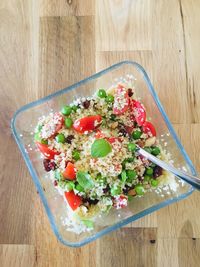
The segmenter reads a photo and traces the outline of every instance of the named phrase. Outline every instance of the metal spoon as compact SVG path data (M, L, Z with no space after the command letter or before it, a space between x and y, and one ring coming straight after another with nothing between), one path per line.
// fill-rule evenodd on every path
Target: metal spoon
M152 162L166 170L172 173L176 176L183 180L194 187L195 188L199 190L200 190L200 179L195 176L188 174L185 172L179 170L163 161L157 158L143 149L138 146L137 147L137 152Z

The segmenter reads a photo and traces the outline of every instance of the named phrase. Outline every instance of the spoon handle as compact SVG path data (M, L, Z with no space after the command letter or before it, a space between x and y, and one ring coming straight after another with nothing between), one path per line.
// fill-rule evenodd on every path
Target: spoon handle
M159 159L154 156L143 149L137 146L137 152L143 156L157 165L168 171L172 173L176 176L183 180L194 187L195 188L199 190L200 190L200 180L198 177L188 174L185 172L181 171L174 167Z

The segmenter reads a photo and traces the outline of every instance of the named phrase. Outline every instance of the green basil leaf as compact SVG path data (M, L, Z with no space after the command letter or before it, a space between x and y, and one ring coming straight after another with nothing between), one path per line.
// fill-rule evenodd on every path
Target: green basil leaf
M112 150L112 148L109 142L104 139L97 139L97 141L96 139L92 145L91 149L91 153L92 157L97 158L104 157L108 155Z
M91 177L88 173L80 171L78 171L76 177L78 182L80 186L82 186L85 190L90 189L93 187L94 183Z

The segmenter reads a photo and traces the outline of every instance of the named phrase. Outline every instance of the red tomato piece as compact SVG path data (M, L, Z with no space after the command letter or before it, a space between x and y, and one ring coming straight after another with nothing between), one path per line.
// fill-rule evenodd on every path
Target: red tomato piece
M77 195L72 191L67 192L63 193L65 194L65 197L69 205L72 209L72 210L76 210L82 203L82 198L78 195Z
M48 145L39 143L40 142L36 142L36 144L41 153L46 157L44 158L50 159L54 159L55 154L56 155L58 155L61 154L57 151L53 150L48 147Z
M156 131L154 125L150 122L147 121L143 123L145 124L142 125L142 129L144 133L148 134L150 136L156 136Z
M76 178L76 172L74 164L70 162L69 163L68 161L67 166L64 172L63 173L64 178L65 178L69 180L75 180Z
M118 87L116 91L115 96L113 108L113 113L116 115L120 115L124 113L128 110L129 104L129 98L127 90L121 85L118 85Z
M146 112L143 105L138 101L134 100L132 100L130 106L134 116L134 118L138 125L141 126L143 125L146 119Z
M75 130L80 133L83 133L87 131L94 131L100 124L102 120L102 117L99 115L94 115L90 116L84 117L75 121L73 125L74 130Z

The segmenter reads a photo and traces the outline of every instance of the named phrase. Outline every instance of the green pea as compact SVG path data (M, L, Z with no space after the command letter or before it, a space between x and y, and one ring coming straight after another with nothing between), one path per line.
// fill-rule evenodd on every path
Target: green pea
M116 187L112 187L111 190L111 195L114 196L122 194L121 193L121 189Z
M142 134L143 133L139 130L135 130L132 134L133 139L136 140L140 138Z
M72 158L76 161L80 159L80 152L76 150L75 149L72 153Z
M125 182L127 178L126 171L124 169L121 174L121 178L122 182Z
M71 107L73 112L76 112L78 108L79 107L75 105Z
M111 114L110 116L110 120L115 121L116 119L116 115L115 114Z
M151 153L152 149L149 147L144 147L144 150L149 153Z
M66 118L65 121L65 125L67 129L68 127L68 129L72 127L73 123L73 122L71 118Z
M96 177L97 180L100 180L102 177L101 173L98 173Z
M112 95L107 95L107 97L105 99L106 102L109 103L113 103L114 101L114 96Z
M153 169L150 167L146 168L145 174L146 173L148 175L152 175L153 173Z
M144 187L141 185L137 185L135 186L135 190L137 194L138 195L144 195Z
M144 175L144 182L149 182L151 178L150 176L146 175Z
M128 178L127 182L132 182L133 179L135 179L137 174L136 171L132 170L128 170L127 169L126 174Z
M158 180L152 179L151 180L151 184L153 187L157 187L158 185Z
M48 140L42 139L39 132L37 132L34 136L34 140L42 144L48 144Z
M102 98L106 98L106 91L103 89L99 89L98 94L99 97Z
M80 192L84 192L84 188L79 184L78 183L75 187L76 190Z
M66 184L66 188L68 191L72 191L75 187L75 184L72 182L67 182Z
M72 111L72 108L69 106L64 106L61 111L62 113L62 114L66 115L70 115Z
M135 143L129 143L128 146L128 150L132 152L136 150L136 147Z
M65 142L65 138L64 134L58 134L55 139L57 139L55 140L59 143L64 143Z
M153 154L155 156L159 155L161 151L160 151L159 147L155 147L157 146L153 147L152 146L151 154Z

